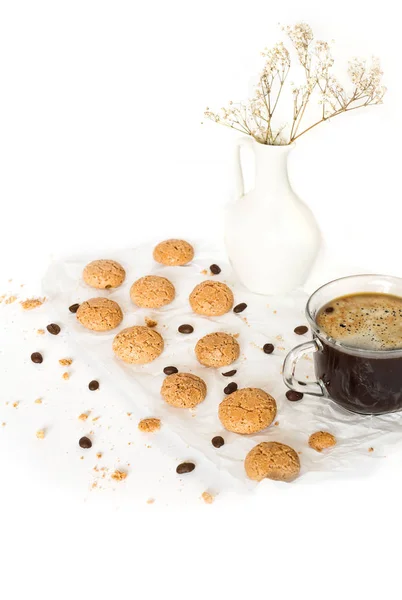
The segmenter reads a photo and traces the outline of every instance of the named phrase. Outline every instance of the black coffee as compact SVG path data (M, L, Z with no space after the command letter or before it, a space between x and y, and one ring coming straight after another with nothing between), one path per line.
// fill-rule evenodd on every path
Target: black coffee
M388 350L402 347L402 297L379 293L359 293L338 298L321 308L316 317L316 321L320 329L336 340L347 346L373 350Z
M402 357L391 357L384 351L402 348L402 298L380 293L362 293L337 298L320 309L316 316L316 321L320 331L324 332L336 341L341 343L343 348L330 345L318 335L322 348L315 356L316 375L322 380L330 397L346 409L363 414L378 414L402 410ZM379 351L370 358L358 354L356 348Z

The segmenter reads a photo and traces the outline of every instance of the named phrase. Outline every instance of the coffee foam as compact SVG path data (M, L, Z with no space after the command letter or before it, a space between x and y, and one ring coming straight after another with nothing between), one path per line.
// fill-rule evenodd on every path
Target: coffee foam
M337 298L320 309L316 317L317 326L329 336L348 346L372 350L386 350L398 348L402 348L402 297L378 293L361 293Z

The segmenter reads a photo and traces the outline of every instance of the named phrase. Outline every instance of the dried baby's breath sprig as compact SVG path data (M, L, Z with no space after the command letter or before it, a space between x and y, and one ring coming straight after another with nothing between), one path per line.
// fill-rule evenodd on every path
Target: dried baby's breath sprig
M383 73L378 59L374 58L369 66L365 60L355 58L349 61L348 74L352 83L352 90L348 93L332 72L334 61L329 43L321 40L315 40L311 27L306 22L282 28L291 42L298 61L304 73L304 82L299 85L289 84L293 97L293 116L290 124L281 125L273 124L279 100L283 94L286 82L291 66L290 52L281 42L261 53L265 60L253 97L244 103L235 103L231 101L227 107L215 112L208 107L204 114L206 118L251 136L261 143L269 145L284 145L289 144L317 125L340 114L359 108L382 103L386 89L381 82ZM311 124L303 128L302 123L306 110L313 95L317 96L320 107L320 116Z

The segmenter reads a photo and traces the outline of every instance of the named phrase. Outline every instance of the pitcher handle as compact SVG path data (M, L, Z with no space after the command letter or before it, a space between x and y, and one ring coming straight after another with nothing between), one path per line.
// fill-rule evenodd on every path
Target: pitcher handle
M326 390L322 381L319 379L314 382L306 382L306 384L301 384L295 375L296 366L298 361L303 355L307 353L319 351L322 348L317 340L311 340L295 347L295 348L288 353L285 359L283 369L283 380L287 387L293 390L303 393L318 396L327 396Z
M238 139L235 146L234 155L234 169L235 173L234 176L235 190L236 198L240 198L244 196L244 180L242 167L241 162L241 149L247 144L252 144L253 139L249 136L245 136Z

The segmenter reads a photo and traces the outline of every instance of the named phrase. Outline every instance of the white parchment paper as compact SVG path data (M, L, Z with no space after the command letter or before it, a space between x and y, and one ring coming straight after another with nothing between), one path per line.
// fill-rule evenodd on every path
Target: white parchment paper
M293 347L309 338L309 334L298 336L293 331L296 326L306 324L304 313L307 296L302 290L280 297L266 297L251 294L238 282L225 258L220 252L208 250L201 244L195 244L196 256L190 265L182 267L165 267L153 262L151 245L111 253L82 256L56 262L51 265L44 281L44 290L75 343L109 374L116 386L116 393L126 393L132 398L133 412L138 418L157 417L163 421L163 428L154 441L169 450L169 436L177 434L188 447L188 460L192 450L200 452L221 469L249 485L244 471L243 462L248 451L258 442L273 440L288 444L300 453L302 474L309 471L343 471L361 468L363 462L368 467L391 446L402 443L402 413L376 417L353 415L327 400L306 395L301 402L289 402L285 395L287 389L282 380L282 365L287 352ZM225 397L223 389L231 381L235 381L239 387L260 387L276 398L278 409L276 424L255 435L243 436L225 431L217 416L219 403ZM112 350L112 341L117 332L126 327L145 324L145 316L158 321L156 329L164 338L165 348L161 356L150 364L141 366L127 365L115 357ZM208 386L208 398L194 410L177 409L166 404L159 394L164 377L163 368L174 364L180 371L193 373L203 378ZM189 306L188 297L195 285L207 279L225 282L233 291L236 303L247 302L247 309L239 315L231 312L221 317L209 318L195 315ZM108 297L118 302L124 313L123 322L115 331L104 333L91 332L82 327L68 309L69 305L97 296ZM194 347L200 337L217 330L238 335L241 352L239 360L231 366L217 370L203 367L195 360ZM176 297L173 303L159 310L141 309L133 305L129 296L129 289L135 280L147 274L161 275L171 280L176 289ZM123 264L127 275L125 283L116 290L104 291L92 289L84 283L81 276L83 268L89 261L99 258L111 258ZM339 441L333 449L318 453L307 446L309 434L319 430L331 431ZM300 360L299 379L314 379L312 359ZM179 325L189 322L194 328L193 334L185 335L178 333ZM224 437L225 445L219 449L212 447L211 440L216 434ZM223 271L217 277L210 274L208 266L217 262ZM272 355L265 355L261 348L268 341L276 347ZM234 378L224 377L221 373L237 368ZM266 260L278 260L272 256Z

